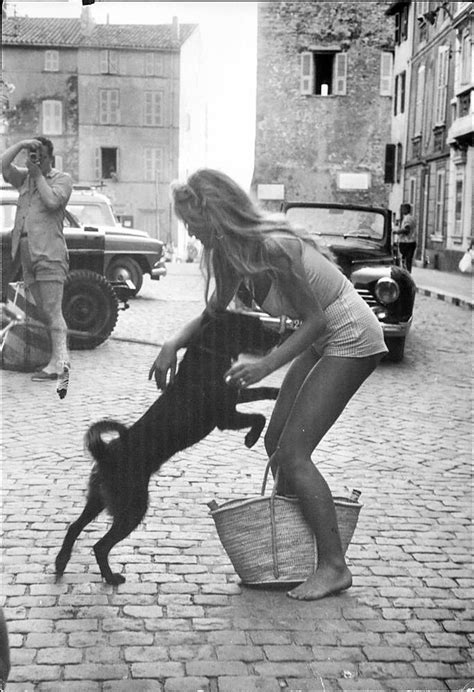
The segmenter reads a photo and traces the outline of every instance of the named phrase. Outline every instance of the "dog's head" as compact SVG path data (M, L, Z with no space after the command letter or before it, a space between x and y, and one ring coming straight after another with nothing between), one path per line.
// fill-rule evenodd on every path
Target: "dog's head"
M217 353L225 353L235 357L240 353L250 353L263 355L279 343L280 338L277 332L265 326L259 317L225 310L204 318L199 340L203 346Z

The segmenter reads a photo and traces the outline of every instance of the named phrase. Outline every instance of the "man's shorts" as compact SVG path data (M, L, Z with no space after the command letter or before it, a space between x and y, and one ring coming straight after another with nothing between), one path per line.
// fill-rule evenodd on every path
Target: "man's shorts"
M64 283L66 279L68 271L68 265L61 261L53 260L49 260L45 258L41 258L33 263L30 255L27 238L22 238L20 246L21 260L23 276L23 281L27 287L36 282L45 281Z

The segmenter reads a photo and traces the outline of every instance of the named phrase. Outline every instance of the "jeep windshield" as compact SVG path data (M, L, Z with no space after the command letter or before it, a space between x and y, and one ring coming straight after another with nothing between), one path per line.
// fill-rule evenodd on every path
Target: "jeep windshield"
M79 220L82 225L87 226L116 226L117 223L111 210L106 204L102 204L86 203L82 204L78 202L71 202L67 205L67 209L73 213Z
M367 209L356 209L336 207L290 206L286 211L286 216L293 225L301 227L308 231L311 235L322 236L323 242L325 237L332 239L336 238L346 239L355 238L373 241L381 241L384 237L384 226L385 218L383 212Z

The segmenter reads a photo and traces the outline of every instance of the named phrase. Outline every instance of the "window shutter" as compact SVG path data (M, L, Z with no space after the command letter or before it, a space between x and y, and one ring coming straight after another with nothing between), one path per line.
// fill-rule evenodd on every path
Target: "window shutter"
M444 123L446 118L447 85L448 81L449 59L449 46L441 46L438 53L437 76L437 90L436 113L436 123Z
M424 93L425 75L425 66L421 66L418 70L417 80L417 84L415 112L415 119L414 134L418 135L422 132L423 114Z
M119 93L118 89L113 89L109 91L110 99L110 124L119 124L120 120L119 99Z
M337 95L346 95L347 85L347 53L340 52L335 54L335 66L334 93Z
M395 183L395 170L396 148L396 144L386 144L385 151L385 159L384 182L387 183Z
M399 80L399 76L398 74L395 78L394 87L394 115L397 115L398 107L398 100Z
M103 73L108 73L108 50L102 50L100 53L100 72Z
M391 96L392 92L392 70L393 60L392 53L383 51L381 54L380 73L380 95L385 96Z
M307 51L300 54L300 93L303 95L310 95L314 93L314 57L312 52Z
M94 179L98 181L101 179L101 152L99 147L96 147L94 151Z
M52 116L51 101L43 101L43 111L42 116L43 123L42 128L44 132L48 134L51 132L52 122Z
M404 113L405 109L405 103L406 81L406 73L405 71L401 73L400 78L400 113Z
M117 51L108 51L109 65L109 72L115 74L119 73L119 55Z
M63 171L63 157L60 155L55 154L54 157L54 166L57 170L62 171Z
M148 76L153 76L154 74L154 54L152 53L146 53L145 58L145 75Z

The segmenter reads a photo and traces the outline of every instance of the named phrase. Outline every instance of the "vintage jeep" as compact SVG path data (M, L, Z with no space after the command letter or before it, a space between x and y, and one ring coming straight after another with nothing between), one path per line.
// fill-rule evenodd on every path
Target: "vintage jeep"
M92 349L104 342L110 335L115 327L119 311L128 307L127 301L135 292L135 286L127 280L110 281L105 277L106 263L105 243L106 239L104 230L94 227L82 227L70 212L66 212L64 231L70 259L70 270L64 287L63 312L69 331L69 345L71 349ZM17 192L12 188L0 189L2 273L2 301L6 302L9 296L8 283L20 279L22 275L12 276L11 247L11 234L16 206Z
M391 233L391 214L388 209L346 204L330 204L298 201L285 203L282 210L292 224L305 229L320 243L330 248L339 267L377 317L382 327L386 344L389 351L388 358L395 363L403 360L406 337L412 324L416 286L409 272L402 266L397 253L393 251ZM240 287L237 304L252 309L257 309L245 288ZM278 325L281 331L295 329L298 325L296 320L285 319ZM266 319L270 324L274 319L266 315Z

